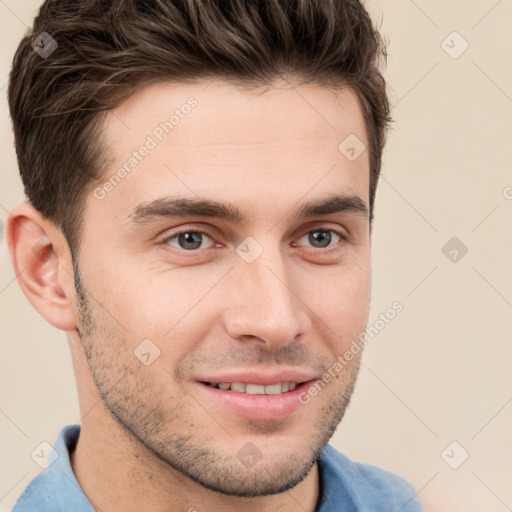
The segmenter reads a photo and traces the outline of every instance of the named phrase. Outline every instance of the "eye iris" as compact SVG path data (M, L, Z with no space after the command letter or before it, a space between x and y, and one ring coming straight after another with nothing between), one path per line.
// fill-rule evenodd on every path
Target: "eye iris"
M178 237L178 241L181 247L185 249L196 249L200 247L202 242L202 233L192 232L186 232L184 233L180 233Z
M329 245L332 237L330 232L323 230L319 230L309 233L309 240L313 246L318 247L325 247ZM320 243L320 245L317 244Z

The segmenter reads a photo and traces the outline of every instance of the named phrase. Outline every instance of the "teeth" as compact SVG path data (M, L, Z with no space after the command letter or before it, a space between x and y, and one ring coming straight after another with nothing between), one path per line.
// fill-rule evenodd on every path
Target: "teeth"
M271 394L275 395L276 394L281 394L282 392L282 385L279 383L271 385L266 385L264 388L264 392L269 395Z
M241 392L246 392L246 385L243 383L232 383L231 386L230 385L232 391Z
M210 383L209 385L222 390L228 390L255 395L261 395L265 394L270 395L276 395L294 390L298 384L294 382L290 382L278 383L270 385L264 385L249 383L242 383L238 382L234 383L227 383L222 383L214 384Z
M246 386L245 392L248 394L265 394L265 387L264 385L250 384L246 384L245 388Z

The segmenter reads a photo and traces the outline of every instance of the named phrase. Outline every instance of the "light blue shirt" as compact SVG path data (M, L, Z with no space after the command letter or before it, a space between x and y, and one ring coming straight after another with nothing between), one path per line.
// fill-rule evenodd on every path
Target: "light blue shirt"
M321 453L318 460L320 480L320 497L317 512L425 512L416 498L414 488L403 478L372 465L355 463L328 444ZM75 448L80 432L80 424L63 426L53 447L59 455L48 468L32 480L19 498L11 512L96 512L84 494L72 470L69 455Z

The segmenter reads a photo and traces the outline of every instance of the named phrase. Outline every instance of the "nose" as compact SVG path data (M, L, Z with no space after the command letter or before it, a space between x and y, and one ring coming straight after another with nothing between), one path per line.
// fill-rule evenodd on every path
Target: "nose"
M229 281L226 285L229 292L229 298L225 304L223 317L225 329L233 339L265 345L268 350L276 349L293 341L308 330L310 323L308 309L293 277L293 273L278 250L266 249L252 264L239 259L229 274Z

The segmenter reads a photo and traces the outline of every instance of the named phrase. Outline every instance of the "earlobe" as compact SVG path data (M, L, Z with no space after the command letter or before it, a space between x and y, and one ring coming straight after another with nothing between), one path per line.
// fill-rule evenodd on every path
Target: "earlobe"
M75 292L70 252L64 237L59 229L52 223L46 219L29 203L23 203L11 209L7 222L6 236L13 265L19 285L31 304L49 323L62 330L68 331L76 329L76 321L74 309L74 300Z

